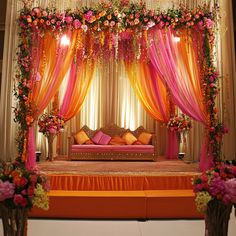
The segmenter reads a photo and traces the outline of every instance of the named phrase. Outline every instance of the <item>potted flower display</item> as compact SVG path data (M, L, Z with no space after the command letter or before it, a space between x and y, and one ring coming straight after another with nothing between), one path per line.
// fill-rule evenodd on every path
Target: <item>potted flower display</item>
M58 134L64 130L64 120L62 116L58 115L45 113L40 117L38 122L39 128L39 132L42 132L45 137L46 135L48 142L48 158L51 162L53 160L53 156L52 145L54 139Z
M193 187L196 197L195 199L197 210L205 215L206 236L227 236L228 228L228 223L230 215L232 209L232 205L236 203L236 166L220 163L213 168L205 172L204 172L193 180Z
M15 162L11 163L0 163L0 207L3 226L4 232L4 236L21 236L26 235L28 213L30 209L34 206L47 210L49 206L49 202L48 198L47 193L49 189L49 185L45 176L41 175L37 169L29 170L25 168L24 163L16 160Z

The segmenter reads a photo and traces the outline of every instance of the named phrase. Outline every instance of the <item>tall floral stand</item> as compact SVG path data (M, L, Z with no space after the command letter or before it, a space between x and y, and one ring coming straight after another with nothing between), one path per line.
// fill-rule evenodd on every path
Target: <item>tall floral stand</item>
M207 210L205 218L205 236L227 236L228 234L228 224L232 208L232 204L225 205L221 202L217 200L214 199L209 202L207 206Z
M54 134L50 134L47 136L48 146L48 159L49 161L53 161L53 141L56 135Z
M4 236L26 236L27 234L27 226L28 212L28 208L20 207L14 208L14 209L6 207L4 204L0 204L1 215L2 219L3 228Z

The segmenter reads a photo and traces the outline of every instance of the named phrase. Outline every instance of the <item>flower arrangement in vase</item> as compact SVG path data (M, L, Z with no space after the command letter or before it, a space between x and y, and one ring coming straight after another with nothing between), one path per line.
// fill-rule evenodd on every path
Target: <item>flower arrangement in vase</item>
M37 169L29 170L25 168L24 163L17 161L10 163L0 163L0 206L3 225L4 232L4 236L13 236L17 235L21 236L26 235L27 219L28 215L28 211L34 206L47 210L49 207L49 202L47 194L49 190L49 185L45 176L41 175Z
M63 117L59 115L56 115L52 113L45 113L39 118L38 122L39 128L39 132L42 132L45 137L46 135L48 142L48 158L51 162L53 159L53 155L52 146L54 138L61 132L64 130L64 125L65 123Z
M191 119L184 114L182 113L180 116L176 115L170 118L167 124L167 128L172 131L175 131L179 133L184 132L186 132L190 130L192 126L191 121Z
M206 227L206 236L227 236L228 228L228 223L230 215L232 209L232 205L236 203L236 166L234 166L222 163L219 163L213 168L205 172L204 172L193 180L193 189L195 193L196 197L195 199L197 210L202 213L206 215L205 219Z

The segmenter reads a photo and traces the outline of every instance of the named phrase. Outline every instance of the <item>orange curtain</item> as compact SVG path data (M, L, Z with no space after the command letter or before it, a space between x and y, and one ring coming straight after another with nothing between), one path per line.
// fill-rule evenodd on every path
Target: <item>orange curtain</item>
M64 78L72 63L75 52L74 46L78 36L79 32L78 31L74 31L67 35L70 39L70 44L67 46L60 46L60 40L56 39L54 35L49 32L45 33L44 37L39 40L38 58L39 61L36 69L37 73L35 76L35 81L33 82L32 93L32 103L35 110L34 117L36 120L38 115L42 113L53 97L57 92Z
M69 120L77 114L80 110L88 92L91 82L94 76L95 66L95 61L93 60L89 60L80 62L78 59L75 64L74 62L71 67L69 79L67 86L67 88L63 98L61 107L60 112L60 114L64 117L65 121Z
M126 68L128 75L128 77L135 92L138 97L142 103L146 111L155 119L162 122L168 122L170 115L170 109L169 98L168 93L166 87L161 80L150 63L140 62L135 62L131 63L125 63Z

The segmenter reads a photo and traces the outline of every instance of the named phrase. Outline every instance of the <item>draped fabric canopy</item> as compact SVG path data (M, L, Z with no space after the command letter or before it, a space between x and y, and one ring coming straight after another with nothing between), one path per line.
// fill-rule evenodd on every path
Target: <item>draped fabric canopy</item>
M127 14L117 14L113 7L108 4L103 3L101 12L93 7L89 10L84 9L76 14L69 12L63 13L54 11L54 12L37 8L23 9L20 15L19 22L22 44L19 45L20 52L18 62L21 72L19 76L19 92L15 92L19 99L19 108L15 109L16 119L22 126L23 132L19 133L21 141L19 148L19 156L27 160L28 167L32 167L35 163L31 162L34 157L33 152L34 146L33 142L32 123L49 104L51 100L58 92L60 86L65 78L68 78L66 89L59 107L59 113L69 120L79 111L87 93L92 80L95 66L101 57L105 60L115 60L119 63L120 58L124 61L128 76L135 92L146 110L155 119L166 123L174 113L173 103L194 119L203 123L208 129L208 136L211 140L207 140L204 144L211 145L213 149L206 148L208 155L214 148L214 155L217 156L219 145L215 139L216 135L209 134L216 126L214 111L215 82L217 77L212 68L212 49L210 45L213 40L212 27L214 23L214 13L210 13L205 9L199 8L198 13L194 10L191 12L172 9L164 13L158 13L154 11L146 11L142 4L127 4L124 9L121 3L119 10L123 11ZM60 40L62 32L66 33L70 41L68 46L62 44ZM26 117L19 115L21 111L25 111ZM175 41L177 35L180 42ZM203 43L205 48L201 54ZM179 30L187 28L186 32ZM217 145L212 145L212 140ZM131 21L135 17L135 21ZM32 63L28 62L32 59Z
M179 42L175 42L175 36L171 29L167 30L153 29L149 36L149 40L150 46L148 50L150 57L150 61L146 62L133 60L124 61L128 76L134 91L148 113L155 119L162 122L167 123L171 115L171 107L170 96L176 106L177 106L188 115L194 119L207 125L207 113L203 101L204 100L200 84L200 68L197 62L196 52L194 50L192 37L189 36L189 32L183 30L179 35ZM65 121L69 120L78 113L83 103L93 78L96 61L91 58L87 60L81 57L81 49L77 43L81 38L81 31L75 30L67 33L70 41L69 46L64 46L48 32L42 38L38 36L36 43L33 48L33 56L34 60L33 64L32 83L32 101L34 101L35 115L35 120L51 100L51 99L57 92L67 73L68 79L66 90L59 108L59 114L65 117ZM29 157L27 161L29 167L34 166L34 141L33 128L30 128L29 141ZM174 152L176 156L176 135L170 132L167 154L172 158Z

